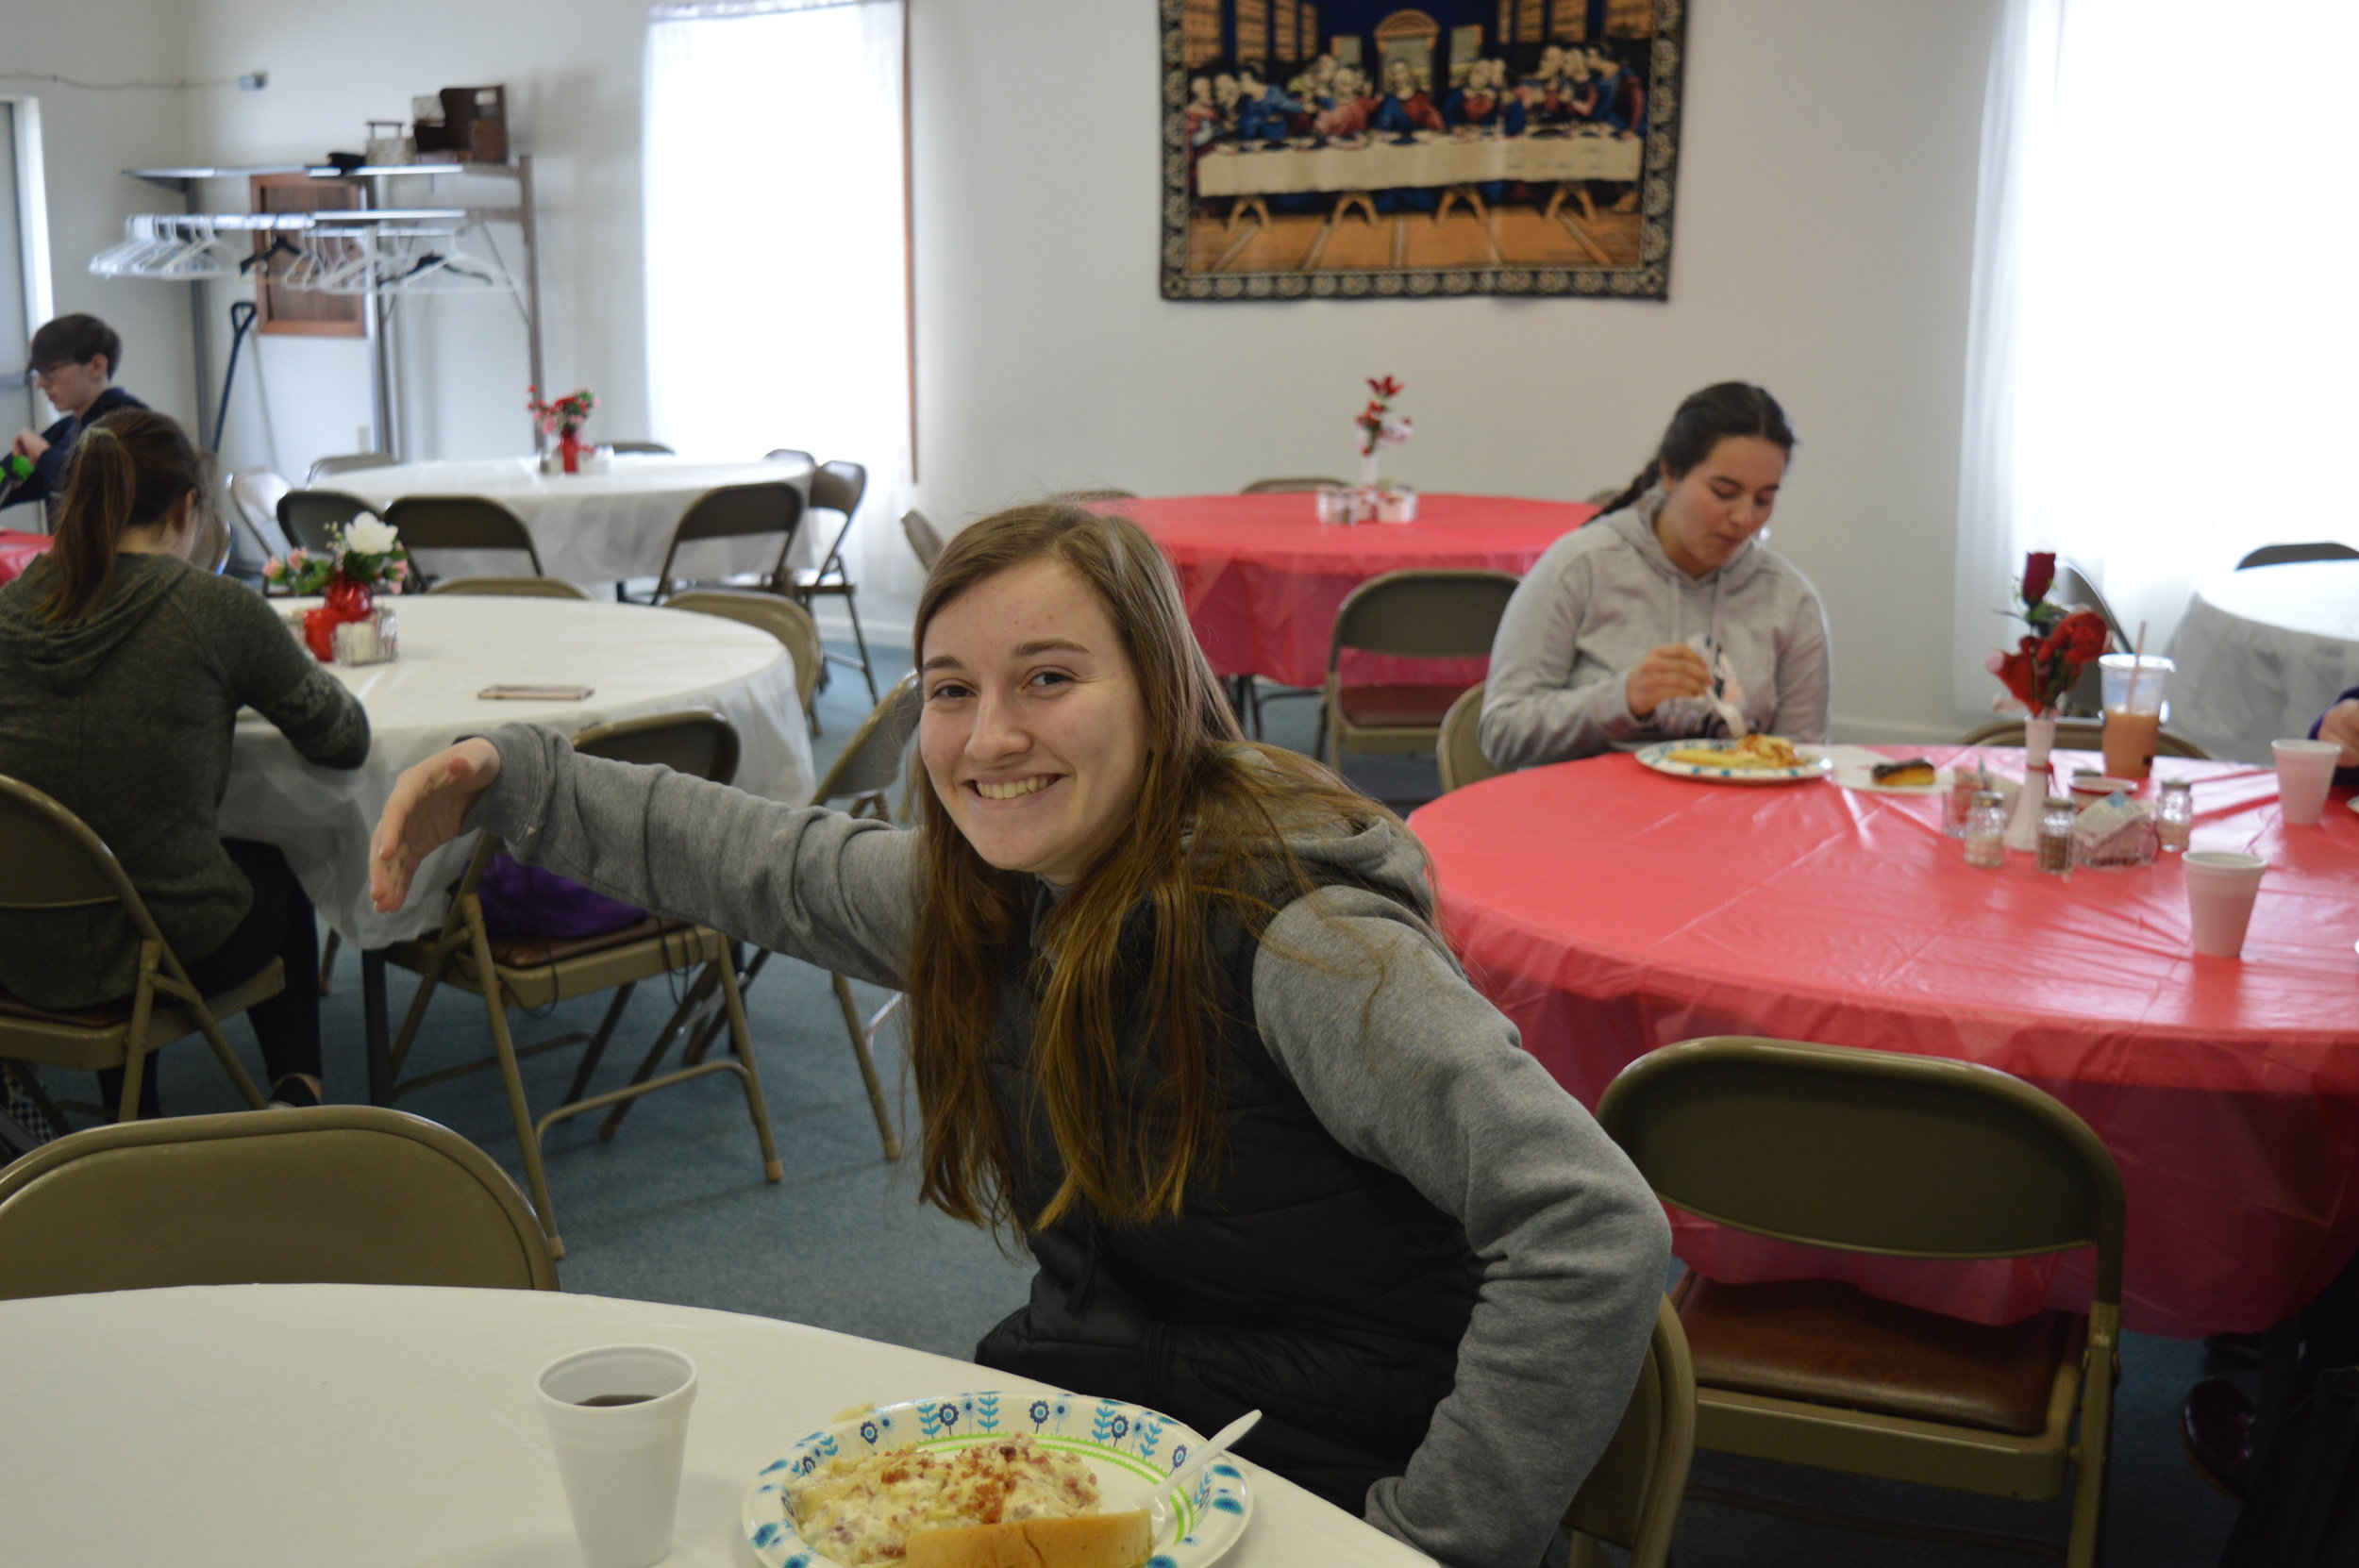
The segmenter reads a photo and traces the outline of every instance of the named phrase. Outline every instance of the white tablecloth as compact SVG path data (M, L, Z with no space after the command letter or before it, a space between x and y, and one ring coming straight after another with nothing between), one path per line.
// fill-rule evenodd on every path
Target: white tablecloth
M2341 692L2359 685L2359 561L2341 560L2278 565L2227 573L2200 585L2168 648L2178 666L2171 685L2169 727L2221 757L2269 764L2271 740L2306 735L2310 726Z
M673 1563L749 1568L756 1561L738 1526L748 1480L794 1441L856 1403L1038 1385L957 1360L779 1321L709 1310L552 1293L260 1284L0 1301L0 1363L8 1368L7 1419L0 1422L0 1561L58 1568L170 1563L176 1568L361 1568L434 1563L450 1568L577 1568L579 1559L531 1380L556 1356L604 1343L652 1343L678 1349L698 1364ZM1224 1568L1387 1568L1430 1560L1269 1473L1248 1465L1254 1517Z
M409 906L394 917L376 914L367 896L367 842L398 774L463 735L527 720L570 733L610 721L691 709L717 710L737 728L741 744L737 787L769 798L803 805L816 783L792 658L774 637L736 622L685 611L609 603L462 595L423 595L389 599L399 626L401 658L387 664L330 668L367 708L372 729L371 755L360 770L342 772L307 763L268 722L248 711L238 724L227 792L219 815L221 834L277 844L329 926L364 948L433 929L448 905L443 890L463 868L473 834L431 856L416 876ZM583 702L545 703L478 699L491 684L589 685L594 694Z
M808 494L811 469L788 462L705 463L655 455L620 455L607 474L544 475L530 459L419 462L352 471L323 478L322 487L342 490L381 508L406 495L461 494L494 498L516 512L530 531L546 575L587 584L657 576L677 525L693 500L714 488L785 480ZM777 559L777 541L758 539L705 542L684 550L675 575L710 579L739 572L768 571ZM437 552L424 562L439 575L517 575L529 569L513 553ZM816 565L828 543L817 535L842 525L833 512L806 518L796 536L791 561L803 567Z
M1374 135L1360 146L1236 148L1225 144L1207 153L1196 164L1197 193L1208 196L1380 190L1399 187L1432 187L1510 180L1542 183L1576 179L1635 181L1642 172L1644 142L1635 137L1586 134L1564 137L1434 138L1401 145L1389 136Z

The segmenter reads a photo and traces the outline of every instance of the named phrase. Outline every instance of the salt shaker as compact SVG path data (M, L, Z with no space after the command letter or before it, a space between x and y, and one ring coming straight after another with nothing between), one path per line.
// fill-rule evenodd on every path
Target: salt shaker
M2007 810L2003 795L1997 792L1984 790L1975 793L1964 826L1965 858L1967 864L1983 868L1996 868L2003 865L2006 854L2004 838L2007 823Z
M2184 851L2189 846L2194 812L2191 792L2191 780L2181 778L2162 781L2155 813L2156 826L2162 849L2166 851Z
M2072 829L2078 811L2067 797L2049 796L2046 800L2039 817L2037 846L2037 865L2040 872L2069 877L2074 859Z
M1944 802L1944 833L1950 837L1963 839L1966 836L1968 817L1975 798L1984 788L1987 781L1976 774L1960 767L1953 776L1952 782Z

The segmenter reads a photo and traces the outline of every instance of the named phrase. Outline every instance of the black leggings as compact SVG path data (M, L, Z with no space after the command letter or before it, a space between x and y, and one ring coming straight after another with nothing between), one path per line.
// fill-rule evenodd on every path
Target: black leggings
M318 983L319 955L313 907L277 847L254 842L225 840L222 847L252 886L253 899L247 914L218 948L199 960L183 959L192 984L209 997L248 980L274 958L283 960L286 979L282 991L246 1010L260 1048L269 1085L295 1073L320 1076L322 1065ZM121 1103L124 1070L105 1068L97 1073L103 1104L114 1114ZM142 1119L159 1115L156 1063L151 1060L140 1085L139 1112Z

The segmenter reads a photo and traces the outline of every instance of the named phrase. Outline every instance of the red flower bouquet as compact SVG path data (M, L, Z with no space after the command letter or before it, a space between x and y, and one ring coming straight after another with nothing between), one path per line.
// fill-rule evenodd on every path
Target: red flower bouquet
M2002 683L2010 695L2035 718L2052 715L2066 695L2073 690L2085 667L2107 652L2111 639L2106 623L2093 611L2054 604L2046 597L2054 581L2056 556L2049 552L2030 553L2016 593L2018 608L2012 612L2031 628L2011 651L1994 651L1985 665Z

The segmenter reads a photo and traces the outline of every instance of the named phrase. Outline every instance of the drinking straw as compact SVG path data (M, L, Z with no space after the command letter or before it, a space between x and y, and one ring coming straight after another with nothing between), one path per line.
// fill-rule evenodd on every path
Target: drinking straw
M2140 680L2143 642L2147 634L2149 623L2142 619L2133 648L2133 662L2130 676L2127 711L2136 711L2135 706Z

